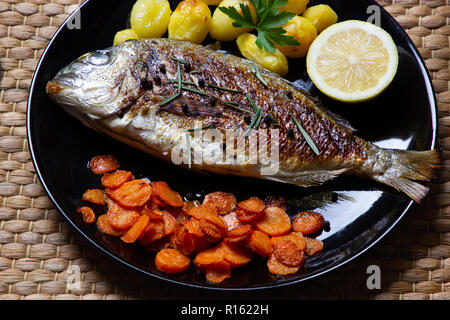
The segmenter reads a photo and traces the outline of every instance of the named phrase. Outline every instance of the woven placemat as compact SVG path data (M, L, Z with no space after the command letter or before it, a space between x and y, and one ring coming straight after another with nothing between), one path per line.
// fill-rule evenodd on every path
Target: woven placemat
M388 236L367 253L340 269L300 285L276 290L247 294L219 294L165 285L127 270L108 260L93 249L64 222L47 197L36 176L28 149L26 138L26 101L33 71L48 41L70 12L76 8L83 0L0 0L0 60L2 77L0 88L0 299L134 299L138 298L161 299L207 298L336 299L390 299L395 300L418 299L450 299L450 118L449 113L450 91L449 85L450 75L449 63L450 7L449 0L378 0L407 31L425 60L433 80L439 102L440 136L445 158L444 167L427 203L410 212ZM368 276L367 268L372 265L380 266L381 273L381 289L370 290L366 284ZM79 286L69 286L77 270L81 271Z

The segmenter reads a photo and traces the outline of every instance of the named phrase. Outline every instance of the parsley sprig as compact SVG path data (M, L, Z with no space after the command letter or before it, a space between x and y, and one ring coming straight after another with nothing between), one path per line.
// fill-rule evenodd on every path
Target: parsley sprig
M275 44L283 46L291 46L300 45L298 41L291 36L286 35L286 31L281 27L294 17L295 17L295 14L284 11L280 12L281 7L288 3L288 0L250 0L256 10L257 22L254 22L249 6L241 3L240 7L242 14L234 7L218 7L220 10L234 20L233 26L244 28L255 28L258 32L256 43L259 48L263 48L267 51L272 52L276 51Z

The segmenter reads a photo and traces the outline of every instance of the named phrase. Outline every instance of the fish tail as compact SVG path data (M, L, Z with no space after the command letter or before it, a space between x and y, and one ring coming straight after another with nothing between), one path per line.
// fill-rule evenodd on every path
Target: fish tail
M418 203L420 203L427 194L429 190L429 188L415 181L429 181L432 179L436 178L436 169L440 168L441 158L439 150L420 151L398 150L381 150L390 153L390 163L388 168L380 173L372 175L372 179L390 186L404 193Z

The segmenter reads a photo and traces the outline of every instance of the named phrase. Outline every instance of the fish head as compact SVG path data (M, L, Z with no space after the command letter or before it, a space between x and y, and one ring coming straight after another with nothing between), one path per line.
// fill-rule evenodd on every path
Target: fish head
M83 55L59 71L53 79L47 83L46 90L50 97L72 115L78 118L86 116L91 119L96 119L108 117L117 113L133 104L139 96L142 90L141 79L136 66L142 61L146 43L135 40L130 40L118 45L102 50L97 50Z

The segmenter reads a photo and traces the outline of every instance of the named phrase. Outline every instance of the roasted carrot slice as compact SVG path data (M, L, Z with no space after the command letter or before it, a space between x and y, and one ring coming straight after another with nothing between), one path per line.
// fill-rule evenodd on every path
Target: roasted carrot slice
M188 214L187 215L183 209L184 208L177 207L173 207L167 206L169 207L165 207L165 210L169 212L176 220L177 222L182 223L187 220L191 218Z
M273 254L277 260L286 265L291 267L295 267L301 265L304 261L305 257L303 251L293 242L289 240L285 240L276 244L273 249Z
M322 215L318 213L312 212L300 212L294 217L292 225L293 231L300 232L304 235L312 234L318 231L323 227L324 223L324 219Z
M306 246L305 251L308 255L312 255L319 251L323 250L323 242L320 240L312 238L306 237L305 236L306 242Z
M110 224L106 214L102 214L104 215L100 215L97 220L97 225L101 232L113 236L118 237L122 236L125 232L126 231L116 229L111 226L111 224Z
M131 172L123 170L118 170L113 172L105 174L101 179L101 181L102 185L106 188L110 188L114 189L119 187L124 183L132 179L133 176Z
M197 254L194 260L194 265L201 270L205 270L208 268L213 269L226 268L227 264L229 267L229 263L225 261L222 253L219 247L217 245L216 247L210 248L202 251Z
M270 273L283 276L297 273L300 269L301 266L296 266L294 267L288 266L282 263L278 260L277 259L273 253L268 260L267 263L268 269Z
M166 182L162 181L158 181L160 182L153 182L152 185L153 190L154 188L155 196L158 198L166 204L175 207L181 207L183 206L183 202L182 198L179 193L171 189Z
M116 229L123 230L127 230L133 226L138 219L140 215L137 211L123 208L117 203L109 197L105 197L106 204L108 205L108 210L106 215L111 226Z
M99 175L103 174L117 170L120 166L119 162L114 156L110 155L100 155L92 158L89 163L89 167L94 174Z
M228 232L224 240L225 242L230 243L246 243L250 238L252 234L252 226L247 224Z
M195 248L195 243L194 236L190 233L188 231L184 225L177 223L175 226L173 233L170 236L170 241L172 246L187 256L194 252Z
M262 212L265 208L266 207L263 201L256 197L253 197L246 200L242 201L238 203L238 207L248 212L256 212L254 213Z
M136 241L142 234L145 230L149 222L149 217L145 215L141 215L135 224L126 232L124 236L121 237L122 241L126 243L132 243Z
M104 195L104 191L100 189L90 189L86 190L82 197L83 200L86 201L100 205L105 205Z
M268 258L272 254L273 248L271 241L271 239L265 234L257 230L255 230L252 234L248 243L250 248L256 253L261 256L265 258Z
M133 180L122 184L118 189L106 189L106 193L113 199L118 202L121 206L128 207L138 207L144 205L150 198L152 194L152 188L148 182L144 180Z
M182 272L189 268L190 263L190 259L175 249L168 248L164 249L157 253L155 260L155 264L158 270L168 274L174 274Z
M94 212L92 208L85 206L81 206L83 207L79 207L77 210L78 213L82 213L83 221L88 224L94 223L96 221L96 217Z
M175 226L177 223L176 219L173 216L173 215L166 211L163 211L162 214L164 222L164 231L165 235L167 235L171 234L174 230Z
M141 235L138 240L142 245L148 245L152 243L153 242L157 241L165 236L165 226L164 228L165 223L163 219L162 218L158 219L153 219L149 217L149 222L143 233Z
M193 217L199 220L201 220L202 219L204 215L209 214L218 215L218 212L215 206L210 203L206 203L195 207L191 208L187 213Z
M284 241L289 240L293 242L303 251L306 249L306 240L304 236L301 233L297 232L292 232L288 234L283 236L273 237L271 239L272 245L274 246L279 243Z
M264 213L261 218L255 221L254 224L257 229L265 233L270 236L279 236L287 234L291 231L291 222L290 218L286 212L280 208L276 207L267 207L264 211Z
M238 220L236 213L234 212L228 214L223 216L223 218L225 221L227 225L228 231L230 231L236 228L243 226L242 222Z
M225 260L229 263L232 269L238 268L244 266L250 262L253 256L252 251L245 246L238 244L229 244L222 241L219 245L219 249L223 256Z
M247 211L243 209L239 208L237 208L235 212L238 220L244 223L248 223L256 220L261 217L264 213L264 211L256 212Z
M228 229L226 223L222 217L212 213L205 213L200 221L200 227L201 231L207 235L208 239L212 242L217 242L224 238L227 233Z
M267 196L264 200L266 207L270 207L273 206L278 207L286 211L287 209L286 201L285 198L281 197L273 196Z
M200 222L201 221L194 218L190 218L189 220L184 221L184 225L188 231L190 233L198 237L201 237L205 235L203 231L201 229Z
M213 268L206 268L205 273L206 280L211 283L215 284L219 284L231 277L231 268L229 264L225 263L223 265L219 266L217 265Z
M216 192L210 193L205 196L203 203L210 203L214 205L217 209L219 214L222 215L227 214L235 210L236 208L237 202L236 198L233 194L225 192L218 191Z

